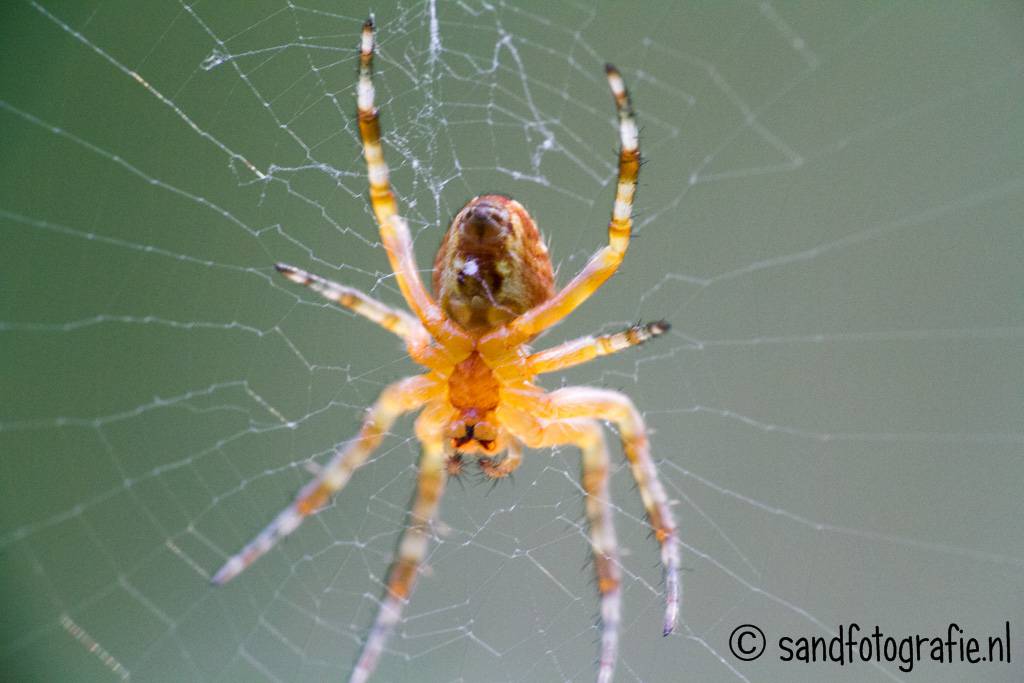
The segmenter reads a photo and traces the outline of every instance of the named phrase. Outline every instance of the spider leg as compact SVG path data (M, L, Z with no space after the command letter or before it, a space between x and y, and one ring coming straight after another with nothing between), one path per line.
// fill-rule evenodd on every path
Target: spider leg
M349 683L365 683L373 673L386 643L401 616L402 610L412 591L420 565L427 553L431 524L437 512L446 481L446 455L442 439L434 437L424 439L418 477L417 490L410 513L409 522L399 544L397 555L390 568L386 592L357 662L349 679Z
M303 285L320 294L325 298L338 304L376 323L388 331L403 339L411 351L425 347L429 341L426 331L417 319L404 311L393 308L367 295L355 288L347 286L283 263L279 263L274 266L280 273L293 282Z
M629 463L650 523L660 547L666 590L666 601L663 634L667 635L673 631L677 622L680 593L678 541L675 524L666 493L659 480L656 468L650 454L650 447L643 418L628 397L615 391L585 387L569 387L546 394L548 417L557 420L580 418L607 420L615 423L618 428L626 457Z
M569 368L589 361L597 357L609 355L643 343L670 330L670 325L663 320L643 325L636 325L626 330L611 334L596 336L587 336L568 341L555 347L532 354L527 360L531 374L549 373Z
M235 577L272 548L280 540L295 530L304 519L324 505L331 496L347 484L354 470L360 466L377 446L399 415L420 407L440 390L435 380L427 374L401 380L386 387L374 405L367 413L357 437L337 452L329 463L323 467L318 476L302 488L292 503L239 552L227 560L210 581L220 586Z
M619 120L620 147L616 195L608 230L610 243L595 253L581 271L555 296L520 316L509 324L511 336L510 344L517 344L531 338L560 321L586 300L618 269L629 246L632 224L631 216L640 162L637 128L631 103L621 75L612 65L606 65L608 81L615 99Z
M369 179L371 204L380 230L382 240L400 289L409 306L433 337L449 348L455 347L469 351L473 342L455 325L446 319L440 307L424 287L415 262L411 236L405 219L398 213L396 200L389 181L389 170L383 154L379 116L375 103L375 90L372 77L372 66L375 42L373 21L369 18L363 25L360 48L360 62L357 101L359 127Z
M601 643L597 683L611 683L617 659L621 613L621 576L618 550L608 489L610 468L610 461L606 442L600 424L590 418L549 421L541 426L535 442L529 445L537 447L547 447L564 444L573 444L582 450L582 484L586 494L585 503L598 588L601 598Z

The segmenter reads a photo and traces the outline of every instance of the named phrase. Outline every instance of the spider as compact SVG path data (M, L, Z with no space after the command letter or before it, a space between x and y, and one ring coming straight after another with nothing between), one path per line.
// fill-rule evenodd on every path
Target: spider
M371 320L402 339L412 359L428 369L424 374L403 379L386 387L366 415L356 438L344 445L278 516L214 575L212 582L220 586L237 576L343 488L401 414L421 409L414 432L422 447L415 498L388 576L385 594L349 680L358 683L368 680L412 590L448 476L461 473L466 456L475 456L484 476L495 481L509 475L522 463L522 449L574 444L582 453L582 483L600 601L599 683L611 681L616 664L620 622L620 563L608 493L610 461L601 421L616 424L654 536L660 545L665 584L664 636L672 632L677 620L680 585L676 527L652 458L644 420L627 395L599 388L569 387L547 393L533 382L537 375L562 370L642 343L669 330L665 322L634 326L620 333L583 337L533 354L526 345L540 333L558 323L593 294L618 269L630 242L633 202L640 163L637 128L629 96L618 70L607 64L606 74L618 112L620 145L616 196L609 226L609 241L566 286L556 292L551 260L534 221L519 202L499 194L477 195L456 214L444 237L433 266L433 296L419 278L407 222L399 215L383 154L372 72L375 32L371 18L362 27L357 102L359 127L369 179L370 201L395 278L412 314L386 305L357 290L281 263L275 268L286 277Z

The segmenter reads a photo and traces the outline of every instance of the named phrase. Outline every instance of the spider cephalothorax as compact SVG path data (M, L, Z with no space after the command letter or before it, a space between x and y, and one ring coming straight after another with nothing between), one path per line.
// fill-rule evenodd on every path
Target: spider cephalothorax
M466 358L455 365L448 379L448 401L456 413L449 421L447 433L451 441L453 453L495 453L503 450L504 435L497 428L498 422L494 413L500 403L501 384L480 352L473 351Z
M475 456L485 476L496 479L510 475L521 464L523 447L543 448L564 444L578 446L582 455L582 484L601 605L601 642L597 678L600 683L610 682L616 663L620 617L620 566L608 493L610 462L601 421L615 423L654 536L661 548L666 594L663 634L671 632L677 620L679 593L677 529L652 459L644 420L627 395L603 389L570 386L548 393L535 383L536 376L568 368L639 344L668 330L666 322L635 326L618 333L577 339L533 354L525 345L577 308L617 270L629 245L632 207L640 161L636 126L627 92L617 69L605 68L619 115L619 172L607 243L566 286L556 292L550 259L534 221L518 202L499 194L479 195L458 212L444 237L433 267L434 297L425 288L415 264L408 227L398 212L383 154L372 76L374 37L372 20L365 23L362 32L358 94L358 119L370 184L370 200L395 279L413 314L386 305L357 290L283 264L275 266L283 275L370 319L403 339L411 358L428 369L425 374L404 378L386 387L366 415L357 438L347 442L276 518L213 576L214 584L223 584L239 574L342 489L402 413L421 410L414 429L423 449L410 518L389 573L385 595L349 681L363 683L371 674L409 596L426 549L447 476L461 472L465 455Z

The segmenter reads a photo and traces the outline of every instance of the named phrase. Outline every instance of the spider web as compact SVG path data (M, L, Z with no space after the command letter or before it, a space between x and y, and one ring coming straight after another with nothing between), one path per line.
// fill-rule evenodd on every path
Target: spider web
M600 66L614 60L634 91L648 163L642 172L635 239L621 274L539 345L661 317L674 331L647 346L550 378L546 385L591 384L621 389L634 398L649 420L658 466L679 520L685 569L680 632L662 639L658 556L627 468L617 465L611 486L624 576L624 632L617 680L910 680L895 664L807 665L737 661L728 650L730 630L755 623L769 635L832 635L840 623L879 624L889 635L944 633L949 621L984 637L1024 613L1024 543L1020 483L1024 479L1023 112L1024 23L1019 6L879 2L808 7L757 2L644 5L412 2L373 9L380 29L377 84L394 184L426 265L450 216L472 195L498 190L523 200L548 236L562 283L603 243L614 183L615 118ZM21 680L341 680L347 673L375 611L413 487L417 450L406 418L343 493L227 588L210 588L209 574L263 526L347 437L384 385L416 370L392 336L277 277L272 263L287 261L399 304L369 210L353 110L357 29L371 8L317 0L138 4L41 0L4 8L0 103L4 156L0 219L5 253L0 301L0 559L4 586L3 669ZM575 451L531 452L512 483L451 482L417 591L388 647L375 680L592 681L599 631ZM927 680L1017 680L1016 664L916 665Z

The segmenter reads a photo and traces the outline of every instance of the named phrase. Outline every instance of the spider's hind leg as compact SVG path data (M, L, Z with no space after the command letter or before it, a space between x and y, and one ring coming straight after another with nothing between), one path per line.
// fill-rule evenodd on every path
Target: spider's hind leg
M391 266L402 294L412 311L431 335L447 347L468 348L473 345L465 333L445 318L441 309L423 284L416 264L412 240L406 220L399 213L395 195L391 188L388 168L383 151L379 113L375 103L376 95L373 78L373 60L375 48L375 31L372 19L368 19L363 25L360 44L360 61L357 94L358 123L369 180L370 201Z
M637 124L629 95L620 73L611 65L605 65L608 83L614 97L618 115L620 147L615 199L608 227L608 244L593 255L581 271L554 297L526 312L510 323L513 343L519 343L533 337L562 320L600 288L618 269L629 246L632 229L632 213L640 165L640 156Z

